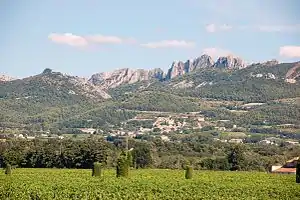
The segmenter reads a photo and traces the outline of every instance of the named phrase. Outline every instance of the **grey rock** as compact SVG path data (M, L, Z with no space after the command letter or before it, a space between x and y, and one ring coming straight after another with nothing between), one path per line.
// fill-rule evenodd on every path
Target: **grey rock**
M235 69L242 69L246 67L247 66L243 60L237 57L235 57L231 55L224 57L219 57L215 64L212 66L218 68Z
M116 70L112 72L105 72L99 73L92 75L90 79L89 78L89 82L102 88L103 89L115 88L116 87L125 84L130 84L135 83L139 81L143 81L153 79L163 80L164 74L161 69L145 70L141 69L135 69L137 70L127 68L123 68L123 69Z
M173 62L166 76L166 79L169 80L178 76L194 71L198 69L212 67L214 63L211 57L207 55L203 55L193 60L188 60L185 62L180 61L178 62Z
M5 75L0 75L0 82L7 82L15 80L15 78Z

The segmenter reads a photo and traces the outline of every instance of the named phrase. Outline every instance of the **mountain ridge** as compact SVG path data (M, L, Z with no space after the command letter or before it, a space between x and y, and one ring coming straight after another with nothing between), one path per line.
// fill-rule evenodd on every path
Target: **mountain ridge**
M193 59L189 59L185 62L181 61L173 61L169 69L165 73L161 68L150 69L152 70L139 69L133 70L135 69L124 68L112 71L113 72L104 72L93 74L89 80L92 83L102 87L102 89L107 89L116 87L125 84L130 84L135 83L141 81L147 81L153 79L161 81L167 81L191 72L195 71L199 69L212 68L224 69L233 70L237 70L245 68L249 66L241 58L231 55L219 57L215 62L212 57L206 54L200 56ZM280 63L275 59L263 63L267 66L272 66Z

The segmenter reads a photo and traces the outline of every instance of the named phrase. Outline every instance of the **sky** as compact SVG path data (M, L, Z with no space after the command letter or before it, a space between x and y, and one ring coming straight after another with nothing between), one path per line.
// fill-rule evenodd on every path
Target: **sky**
M0 0L0 74L21 78L40 73L46 68L73 75L88 77L95 73L110 71L122 68L144 69L161 68L166 71L173 61L192 59L200 56L205 53L211 55L215 60L219 56L224 56L231 54L242 58L247 62L260 62L272 59L276 59L282 62L292 62L300 60L300 0L251 0L247 1L233 0L143 0L41 0Z

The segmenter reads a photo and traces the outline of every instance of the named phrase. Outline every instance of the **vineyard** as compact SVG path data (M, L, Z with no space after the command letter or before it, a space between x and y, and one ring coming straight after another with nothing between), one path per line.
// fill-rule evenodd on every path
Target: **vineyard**
M184 171L176 170L157 170L153 169L139 170L131 170L129 178L116 178L114 170L105 170L102 177L92 177L91 170L48 169L13 169L11 176L0 173L0 199L22 200L29 199L43 200L86 199L112 200L117 199L131 199L135 200L140 199L214 199L222 199L227 200L234 199L238 200L245 199L300 199L300 184L295 184L295 175L279 175L255 172L225 172L203 171L194 171L193 179L184 179Z

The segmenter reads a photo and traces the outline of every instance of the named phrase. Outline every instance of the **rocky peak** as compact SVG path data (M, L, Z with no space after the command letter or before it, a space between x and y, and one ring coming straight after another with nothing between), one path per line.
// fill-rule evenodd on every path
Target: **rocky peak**
M9 76L5 75L0 75L0 82L8 82L14 80L15 80L15 79Z
M207 55L203 55L193 60L188 60L185 62L180 61L178 62L173 62L169 70L168 71L166 78L168 80L173 78L193 71L197 69L211 67L214 63L211 57Z
M184 62L180 61L179 62L175 61L174 61L171 66L166 76L166 80L167 78L168 80L174 78L174 77L182 75L188 72L188 69L186 67Z
M159 68L156 68L149 71L149 75L152 79L153 78L160 80L164 80L163 79L165 75L164 71L163 70Z
M267 66L273 66L279 64L279 61L275 60L277 59L273 59L268 61L267 61L263 63L262 64L262 65Z
M237 69L241 69L246 67L246 66L245 62L241 59L237 57L235 57L231 55L224 57L219 57L215 64L212 66L218 68Z
M137 70L127 68L123 68L123 69L116 70L112 72L105 72L99 73L92 75L88 82L90 82L104 89L113 88L123 84L131 84L140 81L149 80L154 78L157 79L161 80L161 79L164 75L163 71L160 69L147 70L139 69L135 69Z
M204 68L212 67L214 64L214 62L211 56L205 54L197 58L193 61L193 65L195 69Z

